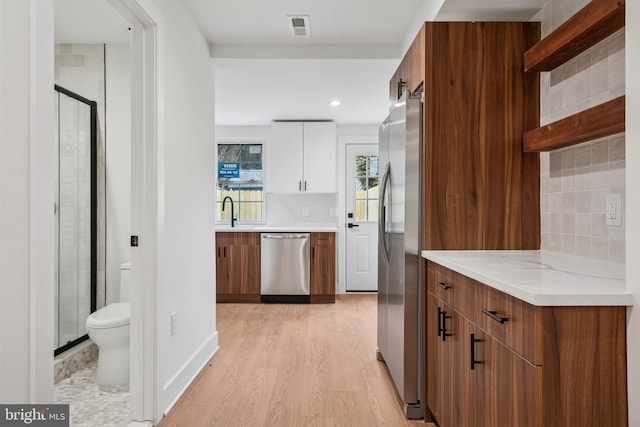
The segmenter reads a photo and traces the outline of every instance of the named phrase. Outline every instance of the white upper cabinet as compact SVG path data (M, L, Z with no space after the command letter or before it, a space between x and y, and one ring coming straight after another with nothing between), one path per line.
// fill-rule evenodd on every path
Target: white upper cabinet
M269 192L276 193L309 192L320 193L336 193L336 139L335 122L273 122L271 126L271 135L267 153L268 162L267 167L268 180L267 184Z
M274 122L271 126L271 133L269 143L267 147L267 187L269 192L280 193L288 193L300 191L302 177L303 175L303 124L299 122Z

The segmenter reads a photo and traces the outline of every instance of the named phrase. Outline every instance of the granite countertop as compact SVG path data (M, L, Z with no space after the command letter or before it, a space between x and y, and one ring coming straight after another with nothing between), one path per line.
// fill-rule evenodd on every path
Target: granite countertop
M218 225L214 228L216 232L278 232L285 233L290 232L294 233L309 232L338 232L338 227L333 226L313 225L297 225L281 226L259 225L237 225L233 228L228 225Z
M626 289L625 265L540 250L504 251L434 251L424 250L421 255L427 259L531 304L541 306L629 306L633 305L631 293Z

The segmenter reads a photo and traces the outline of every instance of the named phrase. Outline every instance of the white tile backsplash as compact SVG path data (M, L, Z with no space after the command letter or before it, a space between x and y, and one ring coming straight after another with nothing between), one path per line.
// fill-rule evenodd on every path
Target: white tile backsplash
M324 194L302 193L285 194L273 193L268 193L266 206L267 212L267 225L274 226L324 226L337 227L337 193Z

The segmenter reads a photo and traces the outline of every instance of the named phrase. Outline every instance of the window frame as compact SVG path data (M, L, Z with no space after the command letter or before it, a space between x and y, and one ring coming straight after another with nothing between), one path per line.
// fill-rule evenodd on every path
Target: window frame
M262 146L262 168L263 173L262 186L262 221L235 220L236 225L265 225L267 220L266 216L267 212L266 206L267 202L267 157L266 153L267 137L215 137L215 179L214 183L216 194L215 225L218 226L229 224L229 220L221 220L217 218L218 208L218 203L222 203L222 200L218 200L217 194L218 190L218 183L219 145L256 145L258 144ZM238 200L233 200L237 208L241 202Z
M364 179L366 183L366 187L365 192L376 187L370 187L369 185L370 179L375 178L377 181L377 187L380 183L379 154L362 154L355 157L362 156L366 158L365 175L359 176L356 171L353 177L355 181L360 179ZM366 223L373 223L378 221L377 214L377 210L374 210L376 219L370 219L370 202L379 200L376 198L369 198L371 197L361 198L357 198L357 189L354 192L354 215L357 211L358 202L364 202L365 206L366 219L361 219L355 218L355 221ZM375 157L378 162L376 171L377 175L372 175L369 173L371 169L370 164L370 160Z

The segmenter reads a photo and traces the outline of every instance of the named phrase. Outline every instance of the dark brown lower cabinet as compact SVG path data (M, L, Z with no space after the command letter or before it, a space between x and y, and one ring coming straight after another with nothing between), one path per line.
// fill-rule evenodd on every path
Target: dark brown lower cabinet
M260 257L260 232L216 232L216 272L217 302L250 303L260 303L260 276L261 272ZM335 232L313 232L311 236L311 250L310 281L311 303L335 303L336 268Z
M430 328L425 335L425 345L427 349L427 359L428 363L426 371L426 380L425 378L427 404L428 408L435 419L440 423L444 425L450 424L449 408L446 405L450 393L449 388L450 383L447 379L446 373L450 371L447 355L449 347L442 341L441 332L442 328L441 326L442 318L441 316L442 304L441 300L431 294L427 294L426 323ZM437 333L433 333L433 328L437 328Z
M260 303L260 233L248 232L216 232L216 286L217 302Z
M336 268L335 267L336 260L335 249L335 233L331 232L315 232L311 234L311 265L310 269L311 275L310 279L311 303L335 303Z
M427 408L440 427L595 427L605 426L627 427L626 352L626 326L625 307L534 306L430 262L427 271L426 321L425 325L426 365L425 379Z
M427 345L429 366L427 372L427 405L440 426L483 426L482 413L482 399L477 399L485 382L478 379L484 374L482 368L476 367L473 371L470 366L470 336L475 330L472 323L462 316L446 303L432 295L428 295L428 324L437 326L437 333L426 334L429 339ZM477 354L479 358L483 351L475 342Z
M479 398L476 410L476 417L479 421L478 426L512 427L517 426L523 427L536 426L536 399L534 393L536 389L536 376L540 374L541 368L533 365L493 338L475 327L475 358L478 362L475 366L476 391ZM470 337L468 346L472 346Z

